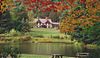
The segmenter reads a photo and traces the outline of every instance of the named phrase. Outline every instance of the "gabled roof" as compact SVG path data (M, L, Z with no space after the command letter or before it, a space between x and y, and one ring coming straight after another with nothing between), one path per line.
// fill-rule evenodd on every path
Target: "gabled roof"
M50 19L35 19L34 22L36 22L47 23L48 22L55 25L59 25L59 23L57 22L52 22L52 20Z
M58 22L52 22L52 24L56 25L60 25L59 24Z
M48 22L52 23L51 19L38 19L36 22L41 21L39 22L44 23Z
M40 19L38 20L42 23L46 23L48 21L45 19Z

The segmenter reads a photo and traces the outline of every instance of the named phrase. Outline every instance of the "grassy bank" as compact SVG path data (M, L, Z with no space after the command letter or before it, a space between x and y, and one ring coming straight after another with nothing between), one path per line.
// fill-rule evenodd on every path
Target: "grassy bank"
M23 54L22 53L21 58L52 58L52 56L48 55L39 55L27 54ZM63 58L75 58L73 57L68 57L64 56Z
M32 27L31 32L26 33L29 34L34 37L47 37L58 36L62 34L58 31L60 30L55 29L45 28L33 28Z
M15 31L14 30L7 34L4 34L0 36L1 37L0 42L0 43L9 42L15 42L24 41L37 42L52 42L50 43L55 42L61 42L62 43L63 42L68 43L72 43L70 36L69 38L63 34L60 33L59 30L55 29L51 29L47 28L49 29L45 28L33 28L32 27L31 32L27 32L23 34L20 33Z

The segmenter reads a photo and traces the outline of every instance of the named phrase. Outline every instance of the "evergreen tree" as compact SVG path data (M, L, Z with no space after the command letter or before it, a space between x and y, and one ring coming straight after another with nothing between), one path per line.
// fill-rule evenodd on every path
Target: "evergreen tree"
M6 11L2 14L0 14L0 33L4 33L10 31L12 28L12 23L10 13L9 11Z

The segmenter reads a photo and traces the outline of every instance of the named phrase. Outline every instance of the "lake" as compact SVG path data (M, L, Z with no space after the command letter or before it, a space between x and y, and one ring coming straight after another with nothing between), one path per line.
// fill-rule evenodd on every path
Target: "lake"
M84 48L81 46L72 44L60 43L35 43L23 42L25 43L13 44L13 46L18 46L22 54L32 54L45 55L59 54L62 54L66 56L74 56L77 54L75 53L82 52L89 52L90 54L89 58L100 58L100 48L90 49ZM3 46L10 45L8 44L0 44L0 50L1 50Z

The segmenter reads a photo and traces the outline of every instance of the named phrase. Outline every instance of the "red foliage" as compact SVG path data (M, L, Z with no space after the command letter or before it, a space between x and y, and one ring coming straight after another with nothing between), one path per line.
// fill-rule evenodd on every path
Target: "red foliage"
M81 2L82 4L86 2L86 0L80 0L80 4Z
M53 2L50 0L44 0L46 1L42 0L23 0L25 1L20 1L24 3L24 5L26 5L28 10L31 10L35 8L39 8L37 9L44 12L48 11L51 11L52 9L56 9L56 6L61 4L61 2Z
M45 12L46 12L46 9L40 11Z
M54 10L54 12L57 12L57 10Z
M61 3L62 2L57 2L56 5L60 5Z
M66 5L65 8L65 9L69 9L70 7Z
M33 9L30 7L28 8L26 9L30 11Z
M51 9L50 8L46 8L47 11L51 11Z
M76 0L66 0L69 4L73 4Z
M16 0L16 2L20 2L20 0Z
M52 9L56 8L56 6L54 5L50 5L52 6L48 6Z
M2 0L0 0L1 3Z
M30 0L34 3L37 1L35 0Z
M15 2L20 2L24 5L22 6L25 6L26 10L30 10L29 11L31 10L36 11L38 8L39 11L43 11L44 12L54 10L54 12L58 12L56 11L60 10L58 11L62 10L60 11L71 8L68 6L66 6L68 5L63 2L65 2L66 1L62 0L59 2L54 2L50 0L15 0ZM72 4L75 0L67 0L68 2ZM66 5L63 5L63 3L64 3ZM1 3L2 0L0 0ZM13 7L15 7L14 5Z
M36 7L32 5L28 6L32 8L32 9Z
M24 4L30 4L30 2L29 1L25 1Z

